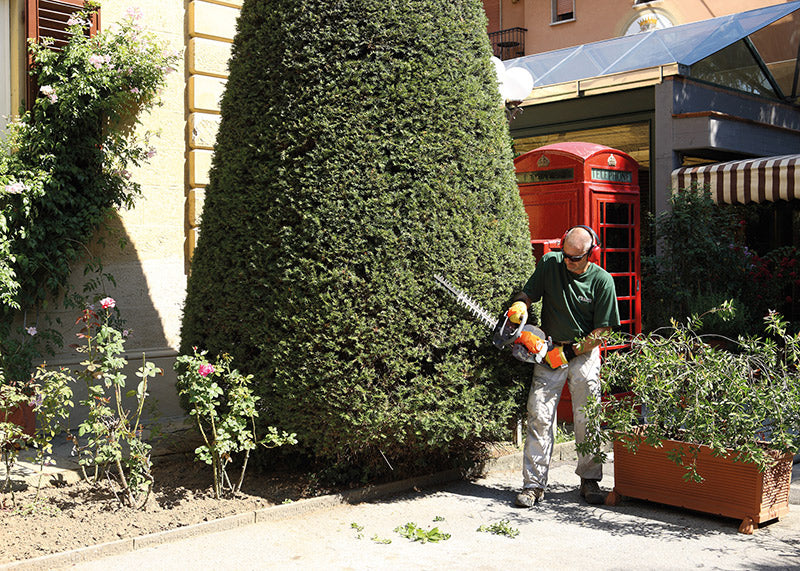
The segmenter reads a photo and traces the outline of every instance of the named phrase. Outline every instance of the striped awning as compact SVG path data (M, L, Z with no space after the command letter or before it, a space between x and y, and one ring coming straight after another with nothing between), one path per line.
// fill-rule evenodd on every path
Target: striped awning
M800 155L784 155L720 163L695 167L684 167L672 171L672 189L678 189L708 185L713 200L717 203L733 203L764 202L800 198Z

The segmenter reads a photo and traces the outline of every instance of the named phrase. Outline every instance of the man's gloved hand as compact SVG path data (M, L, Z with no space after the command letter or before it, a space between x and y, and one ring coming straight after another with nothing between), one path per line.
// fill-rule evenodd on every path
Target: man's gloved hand
M541 363L543 359L545 359L549 349L549 345L547 341L527 330L523 330L519 338L514 342L523 345L528 351L536 356L536 362Z
M522 323L523 317L527 315L527 308L526 304L522 301L515 301L511 306L507 312L508 319L513 323L517 324Z
M573 345L571 344L567 344L565 345L555 345L552 349L548 350L544 360L551 368L556 369L568 366L568 361L576 356Z

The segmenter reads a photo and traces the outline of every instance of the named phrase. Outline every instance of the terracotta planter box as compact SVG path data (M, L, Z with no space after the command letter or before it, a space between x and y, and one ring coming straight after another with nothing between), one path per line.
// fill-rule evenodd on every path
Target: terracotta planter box
M667 458L667 452L679 446L679 442L666 440L660 449L641 444L636 454L626 449L620 441L614 441L614 488L607 500L607 505L615 505L621 496L646 500L742 520L739 532L750 534L760 523L779 518L789 512L789 492L793 456L788 454L778 457L775 464L760 473L754 465L740 462L733 462L733 456L715 458L708 447L701 447L697 462L697 471L705 480L700 483L682 480L686 470Z
M19 425L23 428L23 432L29 436L33 436L35 432L35 414L31 405L27 403L25 403L18 406L9 413L7 418L7 422ZM2 414L0 414L0 420L6 417Z

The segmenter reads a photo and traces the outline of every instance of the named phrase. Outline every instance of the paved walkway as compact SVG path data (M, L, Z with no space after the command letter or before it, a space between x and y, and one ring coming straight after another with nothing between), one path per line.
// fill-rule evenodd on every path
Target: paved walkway
M158 570L339 569L369 570L388 569L454 569L458 570L537 569L551 570L584 568L601 569L800 569L800 464L795 466L790 514L763 527L750 536L737 533L739 521L628 499L616 507L588 506L578 497L573 461L554 461L547 501L531 510L512 507L511 503L520 483L519 453L497 462L487 476L473 481L452 481L426 487L420 479L417 488L358 503L348 503L332 496L271 508L242 517L114 544L9 565L0 569ZM436 527L451 538L437 542L412 542L394 531L410 522L425 531ZM497 525L519 533L516 538L479 531L479 527ZM613 465L608 464L603 487L613 487Z

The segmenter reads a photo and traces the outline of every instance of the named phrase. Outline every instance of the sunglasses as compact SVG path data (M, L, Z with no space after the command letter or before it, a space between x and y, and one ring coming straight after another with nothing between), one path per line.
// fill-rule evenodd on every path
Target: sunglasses
M562 251L565 259L569 260L573 262L578 262L588 255L588 251L580 255L572 256L574 255L568 255Z

